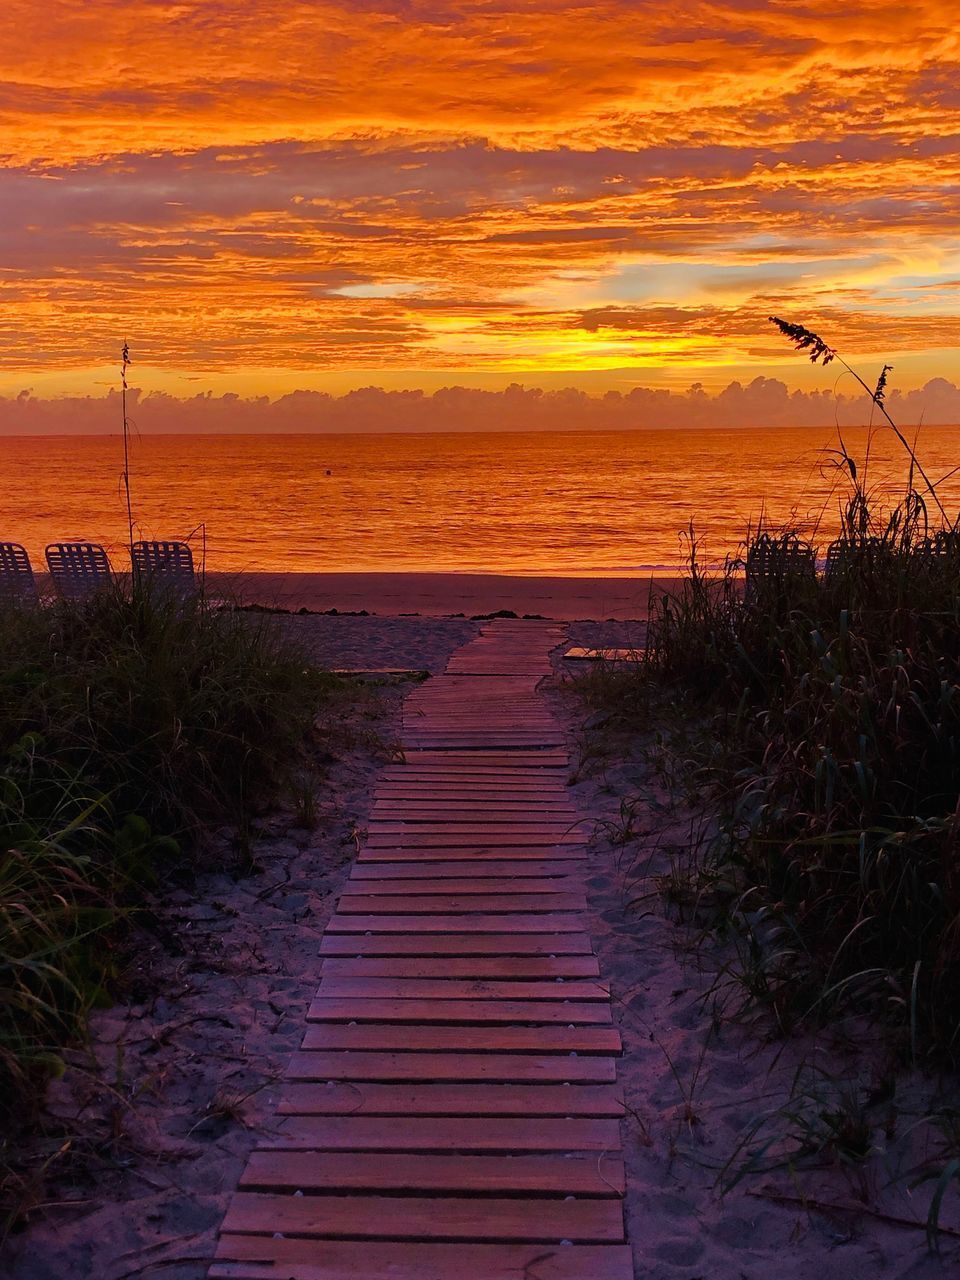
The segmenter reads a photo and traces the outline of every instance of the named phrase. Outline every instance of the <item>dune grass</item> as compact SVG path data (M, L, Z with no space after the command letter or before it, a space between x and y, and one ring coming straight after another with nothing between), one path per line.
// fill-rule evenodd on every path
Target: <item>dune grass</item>
M627 672L603 674L583 691L636 723L681 701L699 733L684 735L682 763L671 762L672 777L708 786L717 815L689 863L699 901L709 898L738 936L739 962L729 974L750 1001L764 1005L783 1029L851 1007L885 1022L912 1061L928 1055L955 1065L960 1061L960 520L951 523L936 488L884 405L888 365L872 390L821 337L801 326L770 317L782 333L815 361L839 360L857 380L905 449L905 477L901 500L885 507L867 483L869 456L858 465L840 435L831 459L846 488L840 501L840 530L818 575L802 528L753 528L719 575L704 573L694 532L690 530L688 571L677 595L652 598L647 647Z
M160 887L173 866L181 876L204 852L204 833L211 823L229 823L243 832L257 813L302 777L301 760L317 711L338 683L310 663L272 618L212 606L203 598L188 599L118 585L84 602L33 608L6 607L0 614L0 1100L0 1111L25 1113L50 1074L62 1068L62 1047L81 1034L90 1008L106 999L117 974L124 926L148 889Z
M717 1174L720 1190L729 1190L743 1178L832 1167L862 1190L870 1163L919 1193L929 1247L939 1249L945 1198L960 1188L960 1134L955 1081L960 1059L960 540L955 527L928 524L928 506L913 487L886 513L856 480L843 514L842 547L828 575L796 571L797 529L754 530L718 576L705 573L692 535L688 572L677 594L651 599L647 646L632 663L606 665L579 684L588 705L603 709L600 732L615 742L619 730L645 742L647 757L690 817L688 842L648 887L723 946L706 1002L714 1018L736 1018L762 1037L829 1033L847 1045L836 1080L811 1067L783 1099L760 1111ZM745 591L744 568L759 544L771 572ZM896 1082L905 1067L920 1067L928 1085L901 1096ZM861 1034L871 1043L862 1063L851 1067L851 1049ZM625 800L624 840L639 819ZM637 902L650 900L641 876Z
M858 489L843 512L843 552L830 575L790 575L790 562L744 592L743 567L761 539L768 561L793 544L796 530L755 531L718 578L703 574L693 540L688 573L678 594L652 599L647 648L629 670L595 679L592 695L637 722L680 698L697 733L684 739L684 770L709 786L719 819L694 859L698 894L708 894L746 939L737 978L744 993L767 1008L783 1029L854 1006L894 1027L908 1055L960 1059L960 545L949 529L935 542L915 491L885 515Z

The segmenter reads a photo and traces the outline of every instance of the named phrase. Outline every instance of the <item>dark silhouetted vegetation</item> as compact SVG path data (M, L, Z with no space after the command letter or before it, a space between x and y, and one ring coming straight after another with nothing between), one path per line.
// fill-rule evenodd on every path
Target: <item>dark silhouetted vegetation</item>
M46 1078L62 1068L61 1048L82 1032L89 1008L107 999L121 962L124 926L147 890L158 888L173 866L181 876L204 852L204 831L211 824L228 823L244 834L256 814L293 784L320 703L337 683L308 662L274 619L211 606L202 596L189 599L119 585L80 603L24 608L6 605L0 615L0 1096L3 1107L23 1109Z

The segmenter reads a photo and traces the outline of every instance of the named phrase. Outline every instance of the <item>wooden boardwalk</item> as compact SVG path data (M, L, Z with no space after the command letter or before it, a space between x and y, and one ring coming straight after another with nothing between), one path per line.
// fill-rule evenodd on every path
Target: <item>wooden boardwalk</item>
M496 621L454 655L444 673L409 696L404 712L405 763L387 767L376 790L368 837L322 940L320 981L301 1049L289 1064L278 1123L252 1154L222 1226L212 1277L242 1280L270 1276L283 1280L632 1280L631 1254L624 1240L619 1119L623 1109L614 1066L621 1039L612 1025L608 993L581 922L583 834L566 794L567 757L557 725L535 689L564 633L552 623Z

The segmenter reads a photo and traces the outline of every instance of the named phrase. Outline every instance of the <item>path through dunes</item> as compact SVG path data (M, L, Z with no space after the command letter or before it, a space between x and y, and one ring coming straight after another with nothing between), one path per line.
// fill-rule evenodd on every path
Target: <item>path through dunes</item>
M567 757L558 726L536 690L563 629L539 622L495 621L453 656L444 674L419 688L404 705L405 762L387 767L377 786L367 839L322 940L320 980L301 1048L288 1066L278 1122L252 1155L224 1220L211 1277L341 1280L630 1280L634 1272L622 1225L623 1166L618 1123L624 1106L615 1080L620 1037L612 1025L609 997L582 923L584 830L566 796Z

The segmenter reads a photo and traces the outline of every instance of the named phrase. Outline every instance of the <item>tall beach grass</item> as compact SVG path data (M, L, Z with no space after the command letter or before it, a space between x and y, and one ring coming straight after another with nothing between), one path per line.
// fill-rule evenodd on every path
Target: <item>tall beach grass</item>
M739 962L720 980L721 995L762 1005L783 1030L849 1010L875 1018L906 1058L960 1063L960 524L950 518L911 446L884 407L887 365L870 397L905 447L901 497L885 505L867 483L868 460L851 458L841 437L833 458L844 487L837 494L841 527L823 572L827 538L814 530L822 572L801 552L810 532L800 527L753 528L719 574L705 572L694 531L690 529L688 570L678 592L651 598L647 647L627 671L594 677L583 690L638 726L681 704L687 714L680 777L709 793L714 819L691 854L692 893L716 910L715 920L738 937ZM823 340L803 327L774 320L784 334L815 359L841 359Z
M0 1112L24 1114L51 1073L60 1070L63 1046L82 1033L88 1009L107 998L118 968L124 925L148 889L160 887L173 866L182 874L204 851L204 834L211 824L228 823L241 830L296 777L318 708L338 682L315 668L272 618L214 606L201 596L185 600L160 592L117 585L83 602L32 608L4 607L0 622Z

